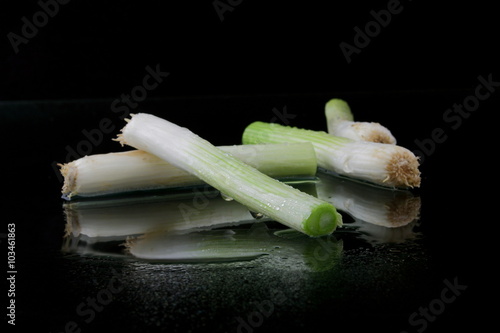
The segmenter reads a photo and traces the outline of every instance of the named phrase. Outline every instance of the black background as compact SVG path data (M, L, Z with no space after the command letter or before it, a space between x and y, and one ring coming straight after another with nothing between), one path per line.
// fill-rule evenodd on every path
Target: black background
M154 92L154 96L175 96L217 94L291 93L374 90L418 90L468 88L478 75L492 70L497 50L495 35L495 9L480 2L439 4L428 1L400 1L400 14L392 15L390 23L357 54L352 55L352 62L348 65L339 47L340 42L353 43L356 27L362 29L374 18L370 12L386 9L389 1L365 2L285 2L235 1L238 5L223 13L224 21L220 20L212 1L183 2L147 1L109 1L93 2L73 0L65 5L60 5L59 10L26 44L21 44L17 55L6 36L10 32L21 35L24 16L30 21L41 8L36 1L23 1L3 6L2 15L2 99L27 99L113 97L129 90L142 79L145 66L160 64L163 70L171 72L171 79Z
M437 282L457 276L469 286L463 297L426 331L446 332L468 324L480 327L495 320L486 302L494 298L495 285L490 283L495 262L487 246L496 244L485 237L494 235L496 191L494 123L500 94L496 91L454 129L443 118L445 111L474 93L480 76L500 81L498 66L498 23L493 6L475 2L439 4L429 1L401 1L402 9L348 64L339 46L342 41L353 45L356 27L364 28L373 18L370 12L385 9L388 2L328 2L242 1L220 19L211 1L73 1L65 5L16 53L7 37L10 32L21 35L24 16L31 20L40 7L35 0L1 4L0 97L3 191L3 224L16 222L19 271L19 323L27 325L34 318L41 323L39 331L57 330L70 316L77 299L59 296L60 279L79 278L60 267L57 257L63 226L61 222L60 178L53 168L53 162L68 162L68 147L75 149L85 137L82 131L96 129L103 118L110 119L114 127L90 153L103 153L122 149L113 139L124 123L111 107L113 101L142 83L148 66L170 73L132 112L152 112L187 127L215 144L238 144L245 125L254 120L276 121L276 110L294 116L288 119L293 126L324 130L323 107L328 98L339 97L346 99L359 120L378 121L391 129L401 145L413 150L419 149L417 142L428 141L436 127L444 131L447 140L435 144L422 163L422 187L417 191L423 198L422 225ZM371 327L397 332L404 330L408 312L398 313L396 323L386 323L363 311L349 305L349 317L357 321L353 327ZM438 283L429 287L429 294L413 304L423 305L443 287ZM92 274L93 265L85 262L81 267L84 273ZM332 316L329 329L334 330L336 322L346 322ZM167 330L184 331L181 322L175 327L162 327ZM66 306L61 301L66 301L70 309L65 313L58 312ZM76 295L88 295L83 286Z

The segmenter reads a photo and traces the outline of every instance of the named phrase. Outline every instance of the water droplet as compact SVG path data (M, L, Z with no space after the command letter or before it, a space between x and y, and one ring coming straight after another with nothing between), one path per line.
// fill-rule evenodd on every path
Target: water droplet
M258 219L260 219L264 217L264 215L262 213L250 211L250 215L251 214L253 218Z
M223 200L227 201L231 201L235 200L231 197L221 192L222 193L220 193Z

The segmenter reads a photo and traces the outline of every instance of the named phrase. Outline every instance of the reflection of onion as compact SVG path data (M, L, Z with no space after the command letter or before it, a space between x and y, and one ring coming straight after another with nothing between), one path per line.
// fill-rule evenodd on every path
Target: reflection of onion
M421 203L420 197L413 197L405 193L406 194L397 195L394 201L387 204L387 220L390 224L390 227L398 227L406 225L411 222L419 218Z
M354 218L370 223L390 228L401 227L419 218L419 215L421 202L419 197L414 196L410 191L396 190L387 189L352 181L329 174L323 173L318 173L320 180L317 186L318 197L331 203L339 210L349 214Z
M407 224L398 227L388 228L387 227L373 224L362 221L357 221L350 226L354 227L362 235L361 237L369 242L374 243L401 243L406 241L412 239L416 238L419 234L413 231L418 221L414 220Z
M75 202L64 204L64 210L67 222L66 233L75 237L82 235L93 238L125 237L131 235L137 235L158 230L183 230L248 222L255 222L248 209L244 206L235 201L224 201L216 191L212 192L197 190L182 199L177 199L171 195L140 197L131 197L115 199ZM258 219L262 221L267 219Z
M127 252L136 258L155 261L176 262L203 262L245 260L252 259L265 255L270 255L273 266L285 265L288 269L292 266L296 268L317 271L322 271L330 269L337 263L342 251L342 242L337 241L333 236L329 236L314 238L292 229L281 229L277 231L269 230L266 223L259 223L247 228L218 229L199 231L189 233L167 232L155 232L128 239L126 243Z
M130 239L126 243L127 251L136 258L152 260L183 261L218 261L252 259L262 255L268 254L272 248L272 240L267 233L264 235L260 234L256 235L248 230L215 230L194 232L185 234L181 234L174 232L157 232L149 233L139 237Z

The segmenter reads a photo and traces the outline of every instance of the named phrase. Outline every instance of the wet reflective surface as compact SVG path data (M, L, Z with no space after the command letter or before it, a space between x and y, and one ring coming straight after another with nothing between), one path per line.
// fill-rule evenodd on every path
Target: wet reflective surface
M160 328L165 331L179 329L245 332L256 329L267 331L303 329L321 329L336 312L352 311L352 328L365 325L355 321L359 313L370 313L374 326L394 321L395 328L404 326L406 318L400 314L413 310L401 308L402 301L408 297L420 299L430 268L419 225L421 198L410 191L389 190L355 182L326 173L319 173L316 181L301 185L303 190L336 204L346 223L329 236L312 238L263 217L255 217L247 208L208 187L193 189L189 192L64 203L66 230L60 256L70 266L76 262L87 269L98 267L101 284L111 280L119 291L107 307L121 309L125 300L134 302L132 314L127 310L123 320L135 326L139 321L143 328ZM76 319L91 327L93 317L90 310L76 314ZM346 318L339 318L338 323L347 324Z
M352 331L411 332L448 332L471 322L478 330L491 318L491 309L485 301L493 297L494 286L485 280L492 275L490 263L496 260L486 246L496 243L486 241L491 225L490 211L484 203L490 200L480 182L451 174L463 165L463 149L469 144L474 121L435 151L422 166L422 188L409 191L396 191L377 188L319 172L318 179L301 189L335 204L344 218L344 224L329 237L307 238L263 216L259 216L232 200L227 201L218 192L203 187L180 194L164 193L67 202L60 198L60 182L51 162L63 162L68 154L66 146L77 149L83 128L91 129L109 108L109 102L96 101L84 104L61 102L56 105L37 104L10 106L12 110L23 110L15 117L2 119L11 128L24 128L31 136L13 135L18 145L5 147L7 156L17 156L3 165L11 190L3 200L7 214L5 223L16 223L16 316L19 328L36 323L41 332L296 332ZM288 103L290 111L324 99L317 97L289 97L260 100L260 106L272 110L273 106ZM211 138L209 130L198 126L198 132L219 145L237 142L241 129L233 129ZM406 107L415 116L428 101L409 103L415 99L391 96L394 112ZM91 152L100 153L119 149L109 136ZM370 95L356 99L366 106L387 101L387 96ZM162 111L163 105L145 102L145 108L161 116L176 118L176 114ZM297 113L297 122L313 128L316 121L313 116ZM398 136L409 147L421 130ZM232 103L239 106L252 104L238 99L212 103L213 107ZM172 109L184 109L181 101L163 101ZM192 108L210 107L210 101L204 100ZM220 117L230 117L233 108L229 108ZM253 116L238 120L243 127ZM469 156L479 158L479 152L471 151ZM396 128L397 120L387 127ZM446 106L450 98L440 102Z
M181 190L166 190L164 194L123 195L118 198L111 197L63 203L66 223L63 252L89 255L93 254L105 256L110 244L119 244L111 253L149 260L159 260L165 262L189 262L230 261L256 258L262 255L288 257L290 252L305 252L306 261L320 262L321 252L340 252L326 247L325 238L331 243L330 237L311 238L292 229L288 229L264 216L251 212L244 206L208 186ZM401 243L418 238L417 226L420 213L420 197L407 190L386 189L356 182L324 172L318 172L318 177L312 181L297 182L294 186L333 204L344 216L345 223L335 231L335 235L358 238L370 244ZM297 246L306 250L291 250ZM335 241L340 248L342 243Z

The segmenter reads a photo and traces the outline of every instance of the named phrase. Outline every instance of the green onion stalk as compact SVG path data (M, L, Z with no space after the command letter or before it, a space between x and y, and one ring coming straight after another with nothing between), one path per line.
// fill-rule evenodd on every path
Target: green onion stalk
M125 193L154 190L180 188L205 184L201 179L186 171L177 167L158 157L147 152L139 150L131 151L89 155L59 166L64 179L62 190L62 197L67 200L71 200L83 198L94 198ZM312 177L316 174L317 166L314 149L309 143L300 143L296 144L256 145L248 145L220 146L218 148L252 166L268 176L285 181L291 179Z
M341 99L336 98L328 101L325 106L325 115L327 123L327 127L328 133L335 136L344 137L357 141L365 141L392 144L396 144L396 140L388 128L376 122L365 122L355 121L352 111L347 102Z
M319 168L333 172L340 175L386 187L397 188L411 188L420 186L420 175L418 159L412 152L405 148L397 145L392 145L373 142L359 141L331 135L323 131L318 131L281 125L276 123L268 123L257 121L248 125L244 131L242 140L244 144L311 142L314 147Z
M127 125L123 129L117 140L123 145L128 145L140 150L148 152L197 177L226 195L246 206L252 211L262 214L289 227L314 237L331 234L341 222L341 216L331 204L298 190L263 173L226 152L216 147L189 130L166 120L149 114L140 113L132 116Z

